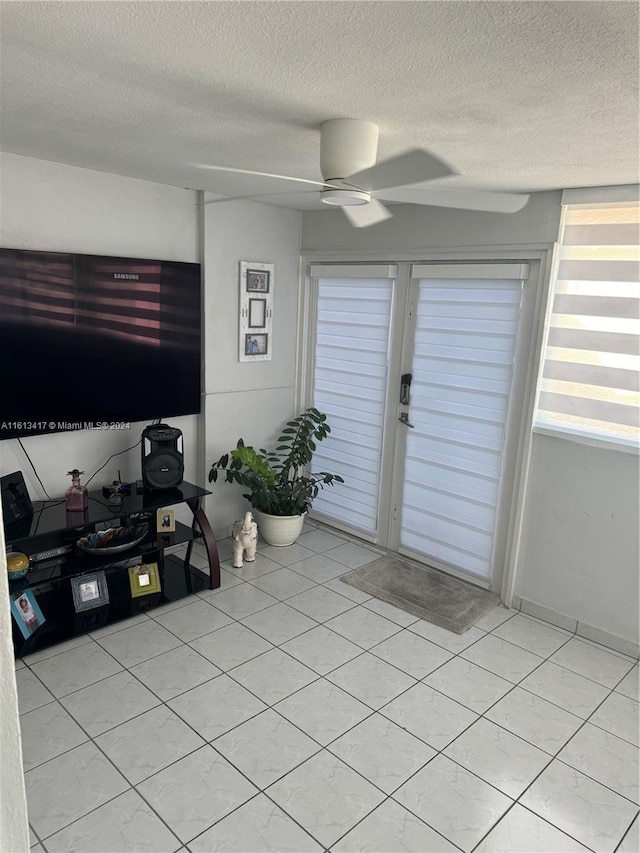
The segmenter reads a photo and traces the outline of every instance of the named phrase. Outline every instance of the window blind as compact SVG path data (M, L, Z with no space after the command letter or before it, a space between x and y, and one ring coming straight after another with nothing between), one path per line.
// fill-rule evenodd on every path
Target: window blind
M640 335L640 248L639 244L640 204L626 202L614 204L568 205L564 206L556 273L552 283L553 291L535 421L535 426L565 433L615 441L622 444L637 445L640 435L639 403Z
M435 264L432 268L414 267L414 274L422 275L419 285L411 393L411 419L415 428L408 431L402 504L401 547L484 580L490 580L503 453L522 291L522 280L498 278L503 275L526 275L526 266L502 266L467 269L467 280L448 277L464 271L455 267L439 269Z
M317 314L314 381L314 405L327 414L332 433L317 447L312 470L336 473L344 478L346 484L323 490L314 501L314 510L327 517L368 533L376 533L378 524L378 502L381 474L381 462L388 360L389 332L393 281L385 278L322 278L317 279Z

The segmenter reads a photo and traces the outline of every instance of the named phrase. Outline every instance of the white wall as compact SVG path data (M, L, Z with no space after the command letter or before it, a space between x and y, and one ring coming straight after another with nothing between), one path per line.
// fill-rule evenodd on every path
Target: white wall
M551 609L628 641L638 643L639 561L639 458L629 453L586 445L545 435L535 435L526 503L520 570L516 579L516 594L524 599Z
M532 467L525 498L525 515L514 589L520 597L632 643L638 643L638 501L639 487L638 458L615 451L576 444L559 438L535 434L532 443ZM353 229L347 225L340 211L307 212L303 216L302 249L330 260L333 252L353 252L364 258L367 253L388 253L387 260L401 260L404 252L434 252L456 248L513 247L530 244L551 244L558 239L561 192L534 193L523 210L510 216L410 206L392 207L395 218L368 229Z
M409 251L456 247L484 247L498 245L517 245L557 241L561 192L534 193L525 207L517 213L509 215L407 205L392 205L393 218L370 228L357 229L350 226L341 211L305 212L303 216L302 247L304 252L330 250L370 251L403 250Z
M0 245L11 248L155 258L189 262L199 261L196 192L10 154L2 153L0 160L1 195L0 200ZM116 433L83 431L22 438L22 442L32 460L51 498L62 496L68 484L67 471L75 467L86 472L85 480L114 453L136 444L146 423L137 423L128 430ZM22 469L32 499L41 499L45 496L17 439L0 441L0 475ZM134 480L140 477L140 447L114 459L92 482L90 488L102 487L116 478L119 468L124 479ZM185 480L201 479L196 471L197 417L171 418L171 424L183 429L185 453Z
M211 197L206 196L204 225L205 327L205 368L206 382L204 443L201 449L205 471L225 452L234 447L241 436L248 445L271 448L281 426L293 415L296 374L296 340L299 274L301 212L247 201L208 203ZM274 263L272 360L254 363L238 361L239 261ZM207 513L215 531L220 533L245 512L248 506L239 487L219 482L211 487L215 494L205 502Z

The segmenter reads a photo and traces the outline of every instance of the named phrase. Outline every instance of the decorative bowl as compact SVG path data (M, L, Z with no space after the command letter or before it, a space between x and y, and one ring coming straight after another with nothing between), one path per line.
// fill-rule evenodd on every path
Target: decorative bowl
M115 554L125 552L136 546L148 535L149 528L146 524L137 526L112 528L87 535L77 540L77 547L85 553L98 556L106 554Z

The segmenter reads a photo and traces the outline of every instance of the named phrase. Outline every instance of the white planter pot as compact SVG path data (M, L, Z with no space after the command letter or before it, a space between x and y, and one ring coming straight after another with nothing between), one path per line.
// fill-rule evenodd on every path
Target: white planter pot
M283 547L293 544L297 539L301 532L306 514L290 516L277 516L266 514L254 509L253 512L259 527L259 533L266 542L274 546Z

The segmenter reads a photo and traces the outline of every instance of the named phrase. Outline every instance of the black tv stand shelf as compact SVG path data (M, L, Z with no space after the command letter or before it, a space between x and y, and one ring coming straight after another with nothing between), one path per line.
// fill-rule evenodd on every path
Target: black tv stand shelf
M9 582L10 599L18 599L27 589L31 592L45 619L26 639L13 619L13 637L16 656L22 656L205 589L216 589L221 585L218 549L210 524L202 508L202 498L211 492L184 481L179 488L156 491L132 489L118 509L112 509L102 491L89 492L89 508L83 513L67 513L64 500L33 502L33 514L5 526L6 545L9 550L26 553L32 559L27 575ZM108 554L88 554L77 547L77 539L95 530L124 525L137 518L149 523L149 533L142 541L124 552ZM100 571L104 573L109 602L89 609L77 610L73 594L73 579ZM132 595L129 579L129 566L156 563L161 589L137 596ZM187 504L194 518L191 526L176 522L174 531L166 533L156 528L156 513L158 509L174 507ZM209 574L190 564L195 540L203 543L208 557ZM182 544L188 545L184 559L165 554L166 548Z

